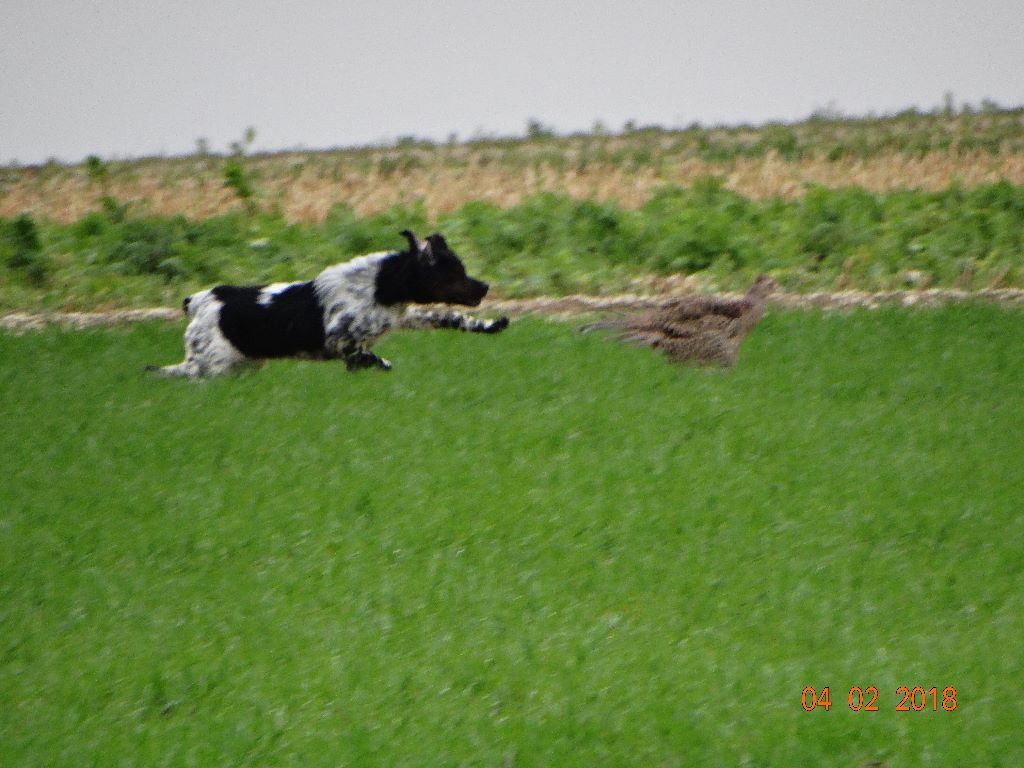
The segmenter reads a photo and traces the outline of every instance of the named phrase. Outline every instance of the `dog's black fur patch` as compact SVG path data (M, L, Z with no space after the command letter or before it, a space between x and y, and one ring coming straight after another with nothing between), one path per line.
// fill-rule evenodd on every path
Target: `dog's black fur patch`
M259 302L265 287L218 286L212 289L215 296L224 303L219 316L219 326L224 335L240 352L251 358L275 358L322 352L324 345L323 308L310 281L292 285L273 295L273 301Z

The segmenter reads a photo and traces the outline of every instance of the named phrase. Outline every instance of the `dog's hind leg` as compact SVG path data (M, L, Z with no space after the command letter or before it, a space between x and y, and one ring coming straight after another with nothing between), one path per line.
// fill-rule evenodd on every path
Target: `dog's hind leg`
M261 367L264 361L248 359L240 355L236 357L212 356L189 356L179 364L163 366L147 365L145 370L155 375L167 378L175 378L180 377L194 379L206 378L231 373L236 373Z
M251 360L234 347L221 331L217 322L217 313L215 309L197 312L184 333L186 350L185 360L179 364L160 367L151 366L146 369L165 377L176 377L199 378L220 375L258 364L258 361Z
M476 333L498 333L508 327L510 320L506 317L501 317L494 320L482 320L454 310L444 309L428 309L410 308L403 317L399 327L405 329L448 329Z
M145 366L146 371L155 375L167 378L183 377L192 378L196 378L200 375L196 370L194 366L190 366L187 360L179 364L163 366L149 365Z

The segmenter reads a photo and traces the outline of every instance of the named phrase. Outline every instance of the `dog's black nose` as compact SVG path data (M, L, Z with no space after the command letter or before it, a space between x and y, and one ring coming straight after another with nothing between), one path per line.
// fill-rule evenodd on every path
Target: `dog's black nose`
M478 305L486 295L489 288L488 284L482 281L474 281L474 297L473 306Z

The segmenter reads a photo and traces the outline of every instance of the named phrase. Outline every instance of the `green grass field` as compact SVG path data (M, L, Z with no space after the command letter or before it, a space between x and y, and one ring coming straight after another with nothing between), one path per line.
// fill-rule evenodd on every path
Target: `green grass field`
M1020 504L1024 478L1024 313L970 304L938 310L857 312L846 315L771 311L744 347L738 367L728 372L672 368L655 355L536 319L517 322L504 335L399 334L378 346L396 370L354 375L327 363L276 362L254 375L199 384L145 378L141 366L181 359L180 326L154 324L98 331L0 335L0 749L4 766L99 766L582 765L706 766L1023 765L1024 520ZM956 687L956 710L896 712L898 686ZM850 711L846 695L851 686L877 687L879 712ZM833 707L804 712L800 692L828 685Z

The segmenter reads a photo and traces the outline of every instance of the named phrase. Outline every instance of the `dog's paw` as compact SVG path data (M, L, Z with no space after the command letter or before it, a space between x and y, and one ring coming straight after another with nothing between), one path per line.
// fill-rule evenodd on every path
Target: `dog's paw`
M509 326L510 322L509 317L504 316L488 322L484 328L484 332L492 334L494 333L498 333L504 330Z
M379 368L383 370L391 370L391 363L371 352L363 350L346 355L344 359L346 366L349 371L355 371L372 368Z

